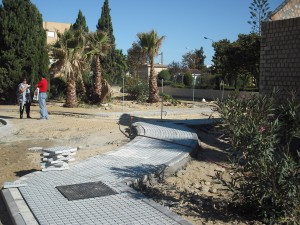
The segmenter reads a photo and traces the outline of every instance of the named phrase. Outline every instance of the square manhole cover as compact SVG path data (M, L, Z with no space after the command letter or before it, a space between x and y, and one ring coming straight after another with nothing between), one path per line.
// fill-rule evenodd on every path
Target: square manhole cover
M93 182L77 184L72 185L60 186L55 187L60 191L62 195L68 199L69 201L82 199L86 199L91 198L100 197L118 194L117 192L112 189L102 182L98 181L99 182Z

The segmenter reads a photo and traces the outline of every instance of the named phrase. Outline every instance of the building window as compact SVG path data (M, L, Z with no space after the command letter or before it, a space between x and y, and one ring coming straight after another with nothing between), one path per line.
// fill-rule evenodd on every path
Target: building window
M55 32L51 31L47 31L47 37L49 37L54 38L55 36Z

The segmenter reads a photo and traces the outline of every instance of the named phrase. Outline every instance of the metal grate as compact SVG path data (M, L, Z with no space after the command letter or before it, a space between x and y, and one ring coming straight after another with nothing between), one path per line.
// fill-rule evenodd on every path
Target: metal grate
M96 182L93 182L85 183L70 185L62 186L58 186L56 187L64 197L68 199L69 201L82 199L86 199L91 198L100 197L118 194L118 193L100 181Z

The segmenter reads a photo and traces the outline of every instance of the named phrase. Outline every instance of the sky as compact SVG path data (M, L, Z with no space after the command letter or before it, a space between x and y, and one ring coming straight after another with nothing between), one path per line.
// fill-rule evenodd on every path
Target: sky
M127 54L127 50L132 47L132 43L138 41L137 33L144 32L148 32L153 29L161 36L165 35L166 38L162 45L161 50L163 53L163 63L167 65L173 62L181 62L183 55L188 52L203 47L206 57L205 64L210 65L214 51L212 47L212 42L226 38L231 41L235 41L240 33L247 34L251 32L251 27L248 23L250 16L249 6L253 0L147 0L109 0L110 11L117 48L122 50L124 54ZM44 21L70 23L74 23L80 10L82 11L90 31L95 31L100 15L104 0L31 0L37 7L41 13ZM284 0L269 0L270 11L275 10ZM161 60L160 56L156 58L157 64ZM203 39L207 37L210 39Z

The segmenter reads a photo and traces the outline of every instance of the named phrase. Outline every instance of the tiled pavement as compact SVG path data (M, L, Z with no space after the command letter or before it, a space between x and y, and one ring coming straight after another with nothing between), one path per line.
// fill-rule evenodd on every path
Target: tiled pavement
M196 134L185 126L169 122L138 122L135 125L139 135L132 141L126 145L106 154L100 155L82 162L72 165L69 170L60 171L36 172L24 176L20 180L28 185L24 187L5 189L2 191L10 210L16 224L95 224L191 224L165 208L159 205L139 194L127 185L128 181L143 178L144 175L153 173L163 166L170 166L187 157L192 150L198 145L198 139ZM108 196L69 201L58 191L57 186L85 183L98 181L102 182L117 192L117 194ZM25 209L29 207L30 211Z

